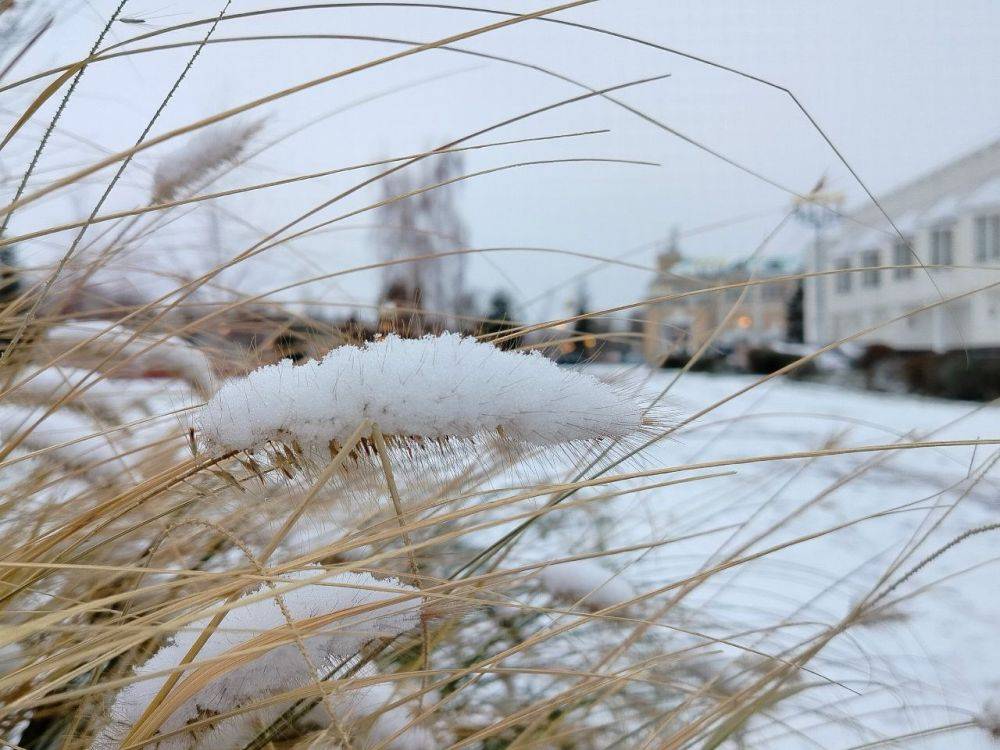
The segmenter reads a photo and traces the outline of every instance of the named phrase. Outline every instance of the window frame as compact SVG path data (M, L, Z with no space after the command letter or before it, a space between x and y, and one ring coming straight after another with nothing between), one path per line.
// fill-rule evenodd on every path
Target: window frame
M954 224L948 224L935 227L930 230L930 260L932 266L952 266L955 262ZM943 237L947 237L947 257L943 258L941 253L943 246L938 240ZM950 269L941 268L936 270L948 270Z
M861 286L867 288L877 288L881 286L881 274L877 267L881 266L881 250L878 248L871 248L861 252L860 257L860 266L866 268L861 274ZM869 266L876 268L868 269Z
M835 274L834 291L838 294L850 294L853 290L853 274L851 270L853 267L850 257L840 257L834 263L834 270L842 272Z
M896 266L903 266L907 265L911 266L915 256L911 249L913 246L914 242L912 237L908 236L901 240L897 238L893 243L892 249L893 253L893 264ZM893 269L893 278L897 280L904 280L912 277L914 269L911 267L898 267Z
M973 242L975 262L985 263L991 260L1000 260L1000 211L993 211L981 213L975 216L973 224Z

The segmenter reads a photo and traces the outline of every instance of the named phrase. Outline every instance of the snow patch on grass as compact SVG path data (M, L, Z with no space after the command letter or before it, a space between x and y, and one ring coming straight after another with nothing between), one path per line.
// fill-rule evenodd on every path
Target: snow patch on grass
M236 709L308 685L321 677L334 661L346 660L375 638L392 638L419 625L421 600L414 595L417 590L394 579L379 580L367 573L345 573L325 577L320 569L313 568L286 576L274 589L266 588L244 596L226 616L199 652L195 665L207 660L235 655L240 649L261 649L258 655L215 678L182 705L161 725L161 732L176 731L197 720ZM169 674L142 678L177 666L212 618L206 618L184 628L137 671L137 679L118 694L111 710L111 721L95 744L95 748L116 748L162 687ZM238 736L244 744L288 707L280 704L172 736L150 745L158 750L242 746L230 743ZM320 627L289 626L289 615L293 624L330 613L344 612L366 607ZM359 704L339 705L338 713L349 708L358 713L364 706L378 708L385 702L357 692L351 700ZM289 643L256 645L252 642L266 632L286 629ZM325 714L315 710L309 714L313 723L323 723Z

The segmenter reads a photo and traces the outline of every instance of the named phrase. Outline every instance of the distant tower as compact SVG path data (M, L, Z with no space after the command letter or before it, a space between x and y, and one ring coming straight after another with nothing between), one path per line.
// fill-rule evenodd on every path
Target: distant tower
M657 270L661 273L666 273L681 260L680 243L679 244L680 232L678 226L674 225L671 229L666 245L666 249L657 255Z
M664 323L671 307L675 307L677 302L656 301L645 305L642 314L642 352L646 361L657 367L662 366L671 347L664 332ZM680 230L675 224L671 229L663 249L656 256L657 275L650 286L649 295L654 298L674 293L677 289L675 283L677 278L673 270L682 259L680 247Z

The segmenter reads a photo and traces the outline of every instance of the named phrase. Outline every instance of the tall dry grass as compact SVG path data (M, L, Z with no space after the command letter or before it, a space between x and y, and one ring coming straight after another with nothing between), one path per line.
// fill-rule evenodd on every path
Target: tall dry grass
M997 732L995 711L964 715L894 668L894 654L854 651L868 629L907 626L940 581L931 573L943 555L997 529L988 524L942 539L966 497L991 491L998 436L899 435L871 444L803 444L799 450L672 463L662 446L685 443L723 406L797 370L841 341L702 407L658 423L654 432L631 443L597 442L559 450L525 446L446 446L432 456L388 448L377 424L365 424L326 461L305 460L292 449L262 457L206 449L189 425L218 380L256 367L290 326L312 356L354 339L350 329L321 325L271 298L278 292L357 271L317 274L274 289L236 290L231 272L268 250L374 211L386 201L340 210L347 197L439 154L591 136L595 129L504 140L503 127L598 96L744 171L752 171L614 96L620 90L660 79L660 75L582 92L416 153L222 190L216 182L287 136L260 132L255 110L311 88L393 62L456 45L518 24L554 23L675 54L685 53L569 20L579 0L525 14L454 7L466 30L426 42L395 40L402 49L163 131L158 119L224 21L235 16L264 24L279 8L234 12L227 4L203 20L140 32L130 43L112 43L106 33L131 18L123 1L86 58L40 72L6 71L1 90L23 95L18 111L5 113L4 148L26 158L7 188L2 222L44 199L96 180L104 197L84 215L2 239L5 248L56 241L60 256L49 266L31 268L11 260L3 299L0 494L0 741L13 748L221 747L213 727L236 720L253 730L233 748L652 748L908 746L926 736ZM364 168L354 186L303 208L277 231L260 230L250 246L229 249L205 270L177 269L163 292L135 299L105 298L93 280L170 226L183 211L227 197ZM151 117L137 142L53 177L33 173L88 67L129 59L139 66L168 30L191 28L201 38L177 44L191 54L169 95L149 105ZM282 608L287 622L206 657L205 644L227 629L225 615L248 596L266 602L304 570L338 575L365 572L420 607L419 625L388 637L373 637L342 659L307 665L297 659L314 637L372 613L362 605L301 619ZM789 607L748 606L730 595L751 578L767 598L783 595L783 578L804 573L785 566L783 553L896 514L921 515L891 553L825 579L819 594L850 588L851 606L827 612L806 598ZM944 450L982 446L961 482L896 508L853 506L846 517L818 528L798 525L798 520L878 472L899 452ZM615 528L639 521L636 500L661 509L693 484L711 499L715 482L756 464L796 473L829 466L824 485L785 503L753 479L729 505L712 500L674 515L671 534L635 537ZM645 298L619 307L508 328L482 338L527 349L576 340L568 328L582 318L641 312ZM183 150L163 157L146 204L107 211L102 206L134 157L169 141ZM270 669L296 672L284 689L262 688L258 699L220 710L212 686L271 654ZM116 697L139 680L154 680L136 722L111 733ZM695 360L669 381L644 373L647 403L664 406ZM238 319L250 327L256 346L233 347L222 329ZM567 250L518 248L520 252L562 253L643 271L639 264ZM185 644L167 669L150 673L150 658L175 643ZM170 730L170 715L201 695L197 718ZM452 254L501 254L511 248L456 248L406 263ZM387 200L405 201L448 184L429 184ZM765 280L733 285L745 294ZM544 344L524 337L556 331ZM690 294L724 294L731 285ZM45 44L29 34L19 44Z

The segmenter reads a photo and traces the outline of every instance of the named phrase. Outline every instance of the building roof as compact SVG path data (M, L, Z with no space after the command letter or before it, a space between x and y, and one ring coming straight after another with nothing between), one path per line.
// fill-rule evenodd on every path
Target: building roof
M735 260L716 258L696 258L684 257L675 264L666 269L667 274L694 279L708 279L737 276L744 277L753 273L759 277L770 277L796 273L801 270L801 262L792 256L776 256L759 259L755 264L746 259Z
M968 211L994 206L1000 207L1000 139L935 169L879 196L879 202L903 234L937 224L947 222ZM868 201L862 206L847 214L848 220L842 223L837 244L860 247L891 242L896 233L876 205Z

